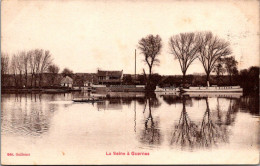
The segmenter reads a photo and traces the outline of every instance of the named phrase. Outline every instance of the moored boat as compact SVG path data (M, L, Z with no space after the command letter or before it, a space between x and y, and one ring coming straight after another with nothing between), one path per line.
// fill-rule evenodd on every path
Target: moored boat
M243 96L243 93L241 92L229 92L225 93L221 92L205 92L201 93L195 92L186 92L183 94L188 95L191 97L201 97L216 98L214 97L221 98L239 98Z
M239 86L213 86L209 87L192 87L181 89L185 92L243 92L243 88L242 88Z
M180 89L176 87L162 87L156 86L155 92L167 92L165 93L170 92L168 93L175 92L180 92Z

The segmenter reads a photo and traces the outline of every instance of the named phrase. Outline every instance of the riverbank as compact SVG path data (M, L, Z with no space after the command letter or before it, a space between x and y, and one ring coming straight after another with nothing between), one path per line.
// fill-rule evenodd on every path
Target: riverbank
M67 89L46 89L42 88L28 89L13 89L15 88L9 89L1 88L1 93L65 93L79 91L81 90Z

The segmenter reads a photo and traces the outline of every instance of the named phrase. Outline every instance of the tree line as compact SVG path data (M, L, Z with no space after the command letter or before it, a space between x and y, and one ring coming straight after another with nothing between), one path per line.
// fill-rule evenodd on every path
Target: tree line
M13 75L15 86L20 87L34 86L34 87L38 86L41 87L42 81L42 76L44 72L46 72L49 67L52 63L51 53L47 50L39 49L33 49L35 50L26 51L22 51L12 55L12 56L9 60L9 55L5 53L0 53L2 54L1 59L1 63L4 67L5 68L1 69L2 83L6 80L5 76L8 74ZM28 76L30 72L31 78L29 82L28 80Z
M48 85L52 86L55 84L60 68L55 64L53 62L52 56L49 50L37 49L33 49L28 51L21 51L16 53L11 56L6 53L1 52L1 85L6 84L5 82L9 80L10 82L10 75L15 87L25 88L29 88L36 87L41 88L43 84L43 75L48 73L48 77L47 79ZM70 75L74 72L66 67L62 72L62 76Z
M229 85L236 84L247 86L242 77L252 81L249 84L253 83L254 90L256 84L258 88L258 84L259 67L253 67L247 70L238 71L237 66L238 63L233 55L231 56L232 52L230 47L230 43L219 37L211 32L189 32L187 33L182 33L171 36L168 42L168 50L175 60L178 60L182 73L181 83L177 85L183 87L198 83L209 86L209 82L212 81L211 73L215 72L214 80L217 85L226 83L226 76L229 76ZM58 82L57 78L59 74L60 68L55 64L53 62L52 56L49 50L37 49L33 49L28 51L21 51L11 56L6 53L1 53L1 85L8 80L12 79L15 87L23 87L30 88L37 87L41 88L44 80L49 86L53 86ZM134 84L138 83L145 84L148 90L153 90L157 84L161 84L170 80L173 82L179 82L180 78L176 79L176 78L169 79L153 73L153 67L160 64L159 56L162 49L162 38L158 35L151 35L151 34L143 38L138 43L138 47L141 53L144 57L144 61L148 67L148 75L144 69L142 75L138 75L137 79L133 80L129 75L124 77L123 83L128 84ZM204 69L206 78L204 83L202 83L200 77L196 76L191 79L191 76L187 76L188 69L197 58L200 61ZM61 72L61 76L69 76L74 79L77 78L71 69L66 68ZM48 79L43 79L44 74L48 74ZM80 82L85 81L80 79ZM239 82L236 80L242 80Z
M186 74L188 69L195 59L198 59L201 63L205 71L206 77L207 86L210 86L209 81L211 72L216 72L219 76L225 72L227 72L230 76L237 71L237 62L234 57L226 57L232 54L229 42L222 39L215 35L211 32L190 32L188 33L181 33L170 37L169 42L169 48L170 52L179 62L180 66L183 76L182 80L183 82L182 86L185 86ZM144 56L144 60L148 66L149 70L149 73L147 77L147 84L150 88L151 80L152 69L154 65L159 65L160 62L158 57L159 57L162 46L162 41L159 35L149 35L139 40L138 47ZM145 70L144 71L144 75L146 75ZM222 67L224 63L225 67Z

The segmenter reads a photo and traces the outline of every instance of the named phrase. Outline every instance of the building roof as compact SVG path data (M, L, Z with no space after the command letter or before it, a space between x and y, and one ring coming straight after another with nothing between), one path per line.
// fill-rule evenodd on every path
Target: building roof
M97 75L100 76L114 76L121 77L123 73L123 70L119 71L106 71L98 70L98 71Z
M68 84L72 84L73 83L73 79L71 77L67 76L63 78L62 77L61 84L66 84L64 83Z

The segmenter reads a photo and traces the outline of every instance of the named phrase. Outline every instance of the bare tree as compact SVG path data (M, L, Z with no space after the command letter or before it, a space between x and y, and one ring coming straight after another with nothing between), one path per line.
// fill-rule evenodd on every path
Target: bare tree
M234 56L230 56L232 57L227 57L224 59L225 67L226 70L229 75L230 84L232 84L232 76L238 73L237 66L238 62L235 60Z
M224 41L224 40L219 38L218 36L215 36L211 33L213 32L204 32L198 34L199 36L199 59L203 65L204 69L206 73L207 79L207 84L209 87L209 77L211 72L215 66L217 60L222 57L229 55L232 53L231 51L229 42Z
M29 56L30 66L32 74L32 80L33 80L34 77L34 87L36 87L38 81L38 86L41 87L42 85L43 73L47 71L48 68L52 61L50 52L48 50L44 51L43 49L36 49L29 52L28 51ZM31 81L31 86L32 84L32 82Z
M50 66L52 61L50 52L48 51L50 50L46 50L46 52L45 50L43 55L42 53L42 58L40 62L41 62L40 65L41 66L40 69L40 76L39 85L41 88L42 84L42 76L45 71L47 71L48 67Z
M159 62L158 56L160 53L162 46L161 39L159 35L154 36L152 35L148 35L147 37L143 38L139 41L139 45L138 47L141 51L141 52L144 56L145 59L144 60L148 66L149 68L148 86L149 90L151 88L150 85L151 76L152 70L153 65L159 65L160 61Z
M28 62L27 57L27 53L24 51L20 51L22 52L18 52L17 57L17 68L19 72L19 84L22 88L22 86L26 85L26 82L24 85L24 79L23 74L25 74L26 75L25 77L27 80L27 60Z
M23 64L22 60L23 62L23 54L24 56L25 52L18 52L17 56L16 57L16 63L19 74L19 86L22 87L23 85L23 75L22 77L24 69L23 66L24 68Z
M37 80L40 80L39 79L39 77L41 69L41 62L43 54L43 49L35 49L34 52L35 56L34 54L35 58L34 57L35 68L35 81L34 85L36 88ZM38 85L39 85L39 81L38 81Z
M198 39L197 35L194 33L182 33L171 37L169 43L171 54L173 54L176 60L177 58L180 64L181 70L183 74L183 87L185 83L185 79L186 73L188 68L197 57L198 49L199 51Z
M36 73L36 69L35 56L35 51L33 50L29 50L31 51L27 51L29 52L27 53L29 57L29 64L31 75L31 88L33 86L33 82L35 78Z
M6 75L8 74L9 64L9 58L8 54L4 53L1 53L1 85L3 85L3 84L6 80Z
M22 63L24 71L25 77L25 84L24 84L27 88L28 82L28 77L29 63L29 56L28 52L22 52L21 56L22 56L21 60L22 58Z
M53 86L54 84L56 76L57 77L59 70L60 70L58 66L54 64L53 64L48 67L48 71L50 74L50 79L51 77L50 81Z
M10 67L10 71L13 76L15 85L17 87L18 86L17 81L17 76L16 78L18 71L17 63L18 59L17 55L14 54L12 57Z
M31 88L33 85L33 81L34 83L34 87L36 87L38 80L38 84L40 88L41 86L43 75L43 73L47 71L48 68L52 61L50 52L47 50L45 51L41 49L34 49L36 50L25 51L21 51L16 54L13 55L12 58L9 69L10 72L13 76L15 84L15 86L27 86L28 84L28 74L30 71L31 75ZM2 62L2 73L5 73L6 63L7 63L6 56L1 56Z

